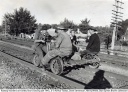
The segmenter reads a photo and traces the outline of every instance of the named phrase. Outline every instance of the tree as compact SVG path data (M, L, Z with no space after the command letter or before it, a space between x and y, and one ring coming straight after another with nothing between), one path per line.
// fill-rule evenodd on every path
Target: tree
M4 20L2 22L2 30L4 34L6 29L6 33L9 33L10 28L9 24L10 24L9 18L11 17L11 14L7 13L6 15L5 13Z
M16 36L21 33L29 34L34 33L34 29L35 30L37 26L35 17L33 15L32 17L29 10L28 12L28 10L21 7L21 8L18 9L20 10L15 9L14 11L15 12L11 14L10 12L10 14L8 13L4 15L4 19L5 21L2 22L4 23L6 21L6 25L9 26L9 34L16 35Z
M87 33L87 31L90 26L89 22L90 24L90 19L89 21L86 17L83 21L82 19L81 22L79 25L80 31L84 33Z
M128 27L128 19L124 20L126 21L122 21L118 22L118 25L121 25L118 27L117 34L117 40L120 40L123 34L124 35L125 35ZM112 24L111 26L113 26Z
M49 24L43 24L42 26L42 30L47 30L51 28L51 25Z
M54 29L56 29L58 25L57 24L53 24L50 26Z
M3 29L1 25L0 27L0 33L4 32L3 31Z
M98 30L98 34L100 38L101 43L102 42L104 42L106 38L106 37L110 36L108 37L112 38L112 34L113 30L112 27L107 27L109 26L104 27L100 26L96 26L98 27L94 27Z
M122 21L121 27L120 30L119 30L122 35L124 35L125 34L128 27L128 19L124 20L126 21Z
M69 20L65 18L64 21L60 22L60 25L67 29L71 28L69 29L74 29L78 26L74 24L74 22Z

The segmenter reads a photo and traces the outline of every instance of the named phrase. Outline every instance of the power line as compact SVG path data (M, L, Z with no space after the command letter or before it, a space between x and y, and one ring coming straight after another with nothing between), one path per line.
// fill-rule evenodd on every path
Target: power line
M113 5L115 8L115 10L112 10L113 14L112 12L113 15L111 20L114 20L111 22L113 27L114 27L113 31L112 40L111 49L113 50L114 49L115 39L117 40L117 32L119 27L121 27L119 23L119 22L123 21L122 16L123 18L122 14L124 14L118 10L124 9L122 8L122 4L125 4L121 1L123 0L119 1L121 0L115 0L115 4Z

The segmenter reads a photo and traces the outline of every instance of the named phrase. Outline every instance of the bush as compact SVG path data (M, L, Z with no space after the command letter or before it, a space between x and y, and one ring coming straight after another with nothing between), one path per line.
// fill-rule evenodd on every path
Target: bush
M122 46L128 46L128 41L123 41L122 44Z

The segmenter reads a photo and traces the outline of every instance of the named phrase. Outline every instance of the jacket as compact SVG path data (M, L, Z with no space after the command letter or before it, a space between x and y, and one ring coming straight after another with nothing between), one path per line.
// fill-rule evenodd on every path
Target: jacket
M88 41L89 42L86 48L88 50L92 52L99 52L100 50L100 41L99 36L95 33L91 35Z
M62 33L59 33L57 38L56 39L56 49L57 47L60 51L65 52L72 52L72 43L69 35L64 32L60 32Z

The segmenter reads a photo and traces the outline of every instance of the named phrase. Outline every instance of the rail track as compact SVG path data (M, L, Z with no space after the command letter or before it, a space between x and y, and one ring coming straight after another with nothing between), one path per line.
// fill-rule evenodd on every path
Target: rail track
M117 63L121 62L122 64L119 65L123 66L124 64L128 64L127 59L122 57L121 59L119 58L109 59L113 57L111 56L107 56L107 58L105 58L102 54L101 63L101 64L99 68L97 69L99 69L110 72L118 74L125 76L127 76L128 78L128 73L127 68L123 67L125 68L120 68L116 66L115 67L115 63ZM25 52L29 52L28 51L32 53L32 48L28 47L15 44L2 41L0 41L0 44L3 44L1 43L6 44L9 46L11 46L11 45L18 49L21 49L22 52L22 49L28 50Z
M59 76L52 73L48 71L42 72L41 68L36 67L31 63L29 62L31 61L27 61L19 58L13 55L0 51L0 54L5 57L10 59L11 60L12 60L28 67L33 70L35 70L41 73L41 74L44 73L63 83L67 84L73 87L73 88L82 89L87 88L86 85L86 84L77 80L70 78L66 76ZM122 74L117 76L116 75L117 79L124 78L122 79L127 80L127 77L125 77L126 76L128 76L128 75L127 71L122 69L121 71L118 67L114 67L110 65L104 63L102 64L101 62L101 67L100 65L99 69L107 71L116 73L116 74L113 75L120 74ZM15 47L16 47L29 50L31 51L32 49L28 47L18 45L4 42L5 44L12 45ZM106 71L105 76L107 76L110 74L107 72ZM125 76L123 77L121 76L122 75L123 75ZM91 87L87 86L89 87L88 88L93 88ZM112 67L114 68L109 68ZM116 72L115 71L116 68Z
M25 66L30 68L30 69L38 71L39 73L48 75L53 78L57 81L59 81L63 83L67 84L74 88L79 89L84 89L86 85L87 84L78 81L74 79L69 78L65 76L59 76L52 73L48 71L42 71L42 69L35 66L31 63L22 59L21 59L17 57L4 52L0 51L0 54L5 57L9 59L19 63Z
M17 57L4 52L0 51L0 55L4 56L4 57L16 62L16 63L20 63L22 65L30 68L31 69L36 71L44 75L45 74L51 77L57 81L58 81L67 85L71 87L69 88L80 89L86 89L84 88L89 89L93 89L93 87L89 86L86 84L82 82L77 80L63 75L64 76L59 76L54 74L49 71L42 71L42 69L35 66L31 63L25 60L21 59ZM105 72L104 74L105 78L106 76L109 80L110 78L116 80L120 80L122 77L123 80L127 80L127 78L127 77L120 75L108 72ZM126 87L127 89L128 84L124 85L122 84L124 83L120 84L121 86L117 88L122 88ZM94 72L98 70L96 70L96 69L92 71ZM87 69L86 67L87 71L89 71L88 67ZM115 78L111 76L116 76L116 78ZM93 84L97 85L95 84L98 84L94 82ZM128 81L125 81L127 82L128 82Z

